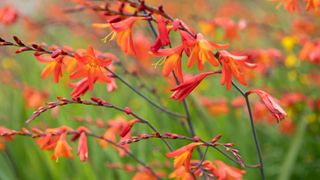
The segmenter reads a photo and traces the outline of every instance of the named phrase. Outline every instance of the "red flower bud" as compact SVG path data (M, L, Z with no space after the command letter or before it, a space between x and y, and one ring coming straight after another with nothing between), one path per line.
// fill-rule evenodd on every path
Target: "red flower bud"
M132 114L132 110L128 107L126 107L122 110L128 115L131 115Z

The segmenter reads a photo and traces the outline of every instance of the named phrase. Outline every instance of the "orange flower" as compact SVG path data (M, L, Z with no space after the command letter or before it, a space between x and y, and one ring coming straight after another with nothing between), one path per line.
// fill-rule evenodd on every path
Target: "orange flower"
M36 144L38 144L41 150L52 150L56 147L57 141L58 143L59 138L58 136L54 136L50 133L47 133L46 135L39 138L36 142Z
M154 52L158 51L162 46L165 46L170 44L169 33L167 26L168 22L165 18L160 15L155 15L158 29L158 36L155 41L153 45L151 47L151 51Z
M136 69L140 71L141 70L150 71L150 68L152 64L151 57L152 57L150 53L148 52L150 48L150 44L151 44L149 40L142 32L139 32L135 34L134 48L135 47L136 54L132 54L132 56L136 59L138 64L140 65L138 66L144 68L142 69Z
M48 93L47 92L43 92L30 87L25 86L23 90L23 96L26 102L26 106L30 108L37 108L42 105L43 105L45 101L46 101L48 97Z
M112 33L111 33L104 38L112 40L116 37L117 37L117 42L121 49L126 53L135 54L134 46L133 45L132 28L135 22L138 20L147 19L144 17L130 17L123 20L122 18L115 18L111 20L106 24L93 24L94 27L99 28L110 28L112 29Z
M198 142L193 142L174 151L170 152L166 154L168 157L175 158L174 161L174 168L176 169L184 165L185 169L188 170L190 169L190 162L193 150L196 147L203 144L204 143Z
M248 95L252 93L256 93L260 98L271 114L276 118L278 122L283 119L287 116L287 114L281 107L277 102L277 100L275 99L270 95L264 91L260 90L251 90L247 92L246 95Z
M103 137L112 141L115 142L117 141L117 135L120 135L124 130L127 125L128 122L124 119L121 117L111 121L108 121L108 128L104 134ZM103 140L98 140L100 144L100 146L104 148L108 146L109 144L109 143ZM121 157L122 156L126 155L126 152L120 148L114 147L119 153ZM129 150L129 145L127 144L122 146L124 147L124 148L128 150ZM129 131L124 138L128 138L131 136Z
M226 114L229 112L229 108L226 99L223 98L211 99L207 97L201 97L200 99L200 103L213 115L219 115Z
M120 134L121 137L125 137L129 132L135 123L140 122L140 120L138 119L132 119L134 120L130 120L122 130Z
M169 178L179 180L195 180L190 172L185 168L181 166L176 169L170 174L169 173Z
M243 69L241 68L252 68L256 67L256 64L254 64L246 62L247 58L247 56L237 56L233 55L228 52L223 50L219 52L219 60L222 64L222 74L221 81L220 81L222 85L226 84L226 87L228 91L231 87L232 83L232 76L234 76L241 84L246 85L246 82L244 78Z
M4 24L5 25L10 25L16 22L16 21L18 17L18 11L13 7L9 6L5 6L5 7L0 8L0 23Z
M200 70L203 70L205 61L210 61L208 62L215 66L218 66L219 64L216 60L216 59L212 51L218 49L224 49L228 47L228 45L223 45L214 43L209 41L205 39L204 38L202 34L197 34L197 38L194 46L188 61L187 66L189 67L193 66L197 61L198 65L198 69Z
M318 7L320 7L320 0L306 0L307 4L306 6L306 10L310 11L311 10L318 10Z
M88 158L88 148L86 134L85 132L81 132L80 135L79 141L78 144L78 148L77 153L79 156L81 161L86 161Z
M283 121L280 126L280 132L284 134L289 135L293 134L295 131L295 126L294 122L290 119Z
M217 160L216 159L213 163L216 167L215 171L214 169L214 174L217 178L219 180L241 180L243 175L246 172L243 170L241 170L231 166L226 165L224 162Z
M74 79L82 77L87 77L88 88L92 91L93 85L97 80L103 82L110 83L112 79L108 76L108 72L104 68L110 65L111 65L112 60L108 57L101 58L96 56L94 49L90 46L89 46L86 52L81 55L77 53L75 53L75 57L78 62L78 67L75 72L71 75L71 78Z
M156 52L150 52L155 55L163 57L164 55L164 63L162 72L164 76L168 76L173 70L181 83L183 80L183 76L181 62L182 64L181 59L183 50L183 46L181 45L174 48L161 49Z
M74 87L74 89L71 93L72 98L76 98L75 99L81 96L82 95L84 95L89 89L89 82L87 77L75 83L70 83L70 86Z
M52 155L52 159L55 160L56 160L61 156L63 156L67 158L73 158L72 149L69 145L66 140L67 132L65 132L61 134L54 149L54 151Z
M147 170L141 170L143 171L138 171L132 178L131 180L156 180L158 179Z
M64 60L63 62L64 56L59 56L55 58L49 58L40 56L36 56L37 60L39 60L41 62L48 63L48 64L43 70L41 73L41 77L44 78L48 77L53 71L54 82L57 83L59 82L59 78L62 77L62 68L64 64Z
M213 74L220 73L220 71L215 71L211 72L207 72L201 73L185 81L176 87L170 90L173 91L172 95L169 97L171 98L180 101L178 102L182 102L195 88L199 85L201 81L209 75Z

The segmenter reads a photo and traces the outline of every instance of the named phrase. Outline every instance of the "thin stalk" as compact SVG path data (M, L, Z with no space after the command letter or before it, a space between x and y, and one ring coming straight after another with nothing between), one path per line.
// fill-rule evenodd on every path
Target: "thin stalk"
M111 73L114 77L118 79L125 85L134 92L147 101L152 105L157 108L161 111L173 116L181 118L185 118L185 116L168 110L165 108L161 106L155 102L154 101L143 94L138 90L130 84L125 80L122 78L116 73L112 71L108 68L105 68L107 71Z
M232 82L233 87L235 87L235 88L245 99L248 112L250 121L250 123L252 134L254 141L260 166L259 166L261 178L263 180L265 180L264 168L262 156L260 145L257 135L254 123L252 112L248 96L244 93L246 92L240 88L236 83Z
M257 153L260 166L259 168L260 170L261 179L264 180L265 180L264 169L263 161L262 158L260 145L256 132L253 119L252 113L249 100L248 96L245 96L246 103L249 115L251 128L253 137L255 144Z

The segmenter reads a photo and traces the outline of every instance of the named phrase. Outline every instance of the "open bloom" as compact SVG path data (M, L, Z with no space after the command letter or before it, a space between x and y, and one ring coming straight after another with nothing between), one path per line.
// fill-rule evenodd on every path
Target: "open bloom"
M256 64L254 64L246 62L248 58L246 57L248 56L237 56L233 55L226 51L223 50L219 52L219 60L222 64L222 74L221 81L220 81L222 85L226 84L226 87L228 91L231 87L232 83L232 76L234 76L241 84L245 85L247 84L245 80L243 72L243 68L252 68L256 67Z
M276 118L278 122L283 119L287 116L287 114L281 107L278 103L276 99L275 99L270 95L264 91L260 90L251 90L246 93L248 95L252 93L256 93L260 98L261 100L274 117Z
M78 62L78 66L76 70L70 77L74 79L82 77L87 77L88 85L88 86L91 91L95 82L95 81L99 81L109 83L111 82L111 78L108 75L108 71L104 68L110 65L111 65L112 60L108 57L99 57L95 54L94 50L90 45L84 54L75 53L75 57Z
M174 48L161 49L156 52L150 52L154 55L164 57L163 69L162 72L164 76L168 76L173 70L175 74L176 74L179 80L180 81L182 82L183 81L183 77L181 61L182 54L183 50L183 46L181 45Z
M200 142L193 142L174 151L170 152L165 155L168 157L175 158L174 161L174 168L177 169L183 165L184 165L185 169L188 170L190 169L190 163L192 155L193 149L198 146L204 144Z
M72 150L71 146L67 143L66 139L67 133L65 132L61 134L58 141L57 142L52 155L52 159L56 160L61 156L63 156L67 158L73 158Z
M201 73L185 81L176 87L170 90L174 92L173 93L170 97L173 99L177 100L180 102L182 102L195 88L199 85L201 81L209 75L213 74L220 73L220 71L215 71L211 72L207 72Z
M59 56L55 58L49 58L41 56L36 56L37 60L44 63L48 63L48 64L43 70L41 73L41 77L44 78L48 77L53 71L54 82L57 83L59 82L59 78L62 77L62 70L64 63L64 56Z
M198 65L198 69L200 70L203 70L205 61L207 61L213 65L216 66L220 65L219 64L214 55L212 51L218 49L224 49L228 47L228 45L223 45L214 43L209 41L204 38L202 34L197 34L197 38L194 46L188 61L187 66L189 67L193 66L197 61Z
M213 171L215 176L216 176L218 180L241 180L243 175L245 172L245 171L228 165L221 161L217 160L216 159L213 163L216 167L217 168Z
M120 18L115 18L105 24L93 24L94 27L101 28L111 28L113 32L109 34L105 39L111 38L109 39L112 40L117 37L117 42L121 49L126 53L135 54L132 33L132 28L135 22L138 20L147 19L144 17L131 17L124 19L124 20Z

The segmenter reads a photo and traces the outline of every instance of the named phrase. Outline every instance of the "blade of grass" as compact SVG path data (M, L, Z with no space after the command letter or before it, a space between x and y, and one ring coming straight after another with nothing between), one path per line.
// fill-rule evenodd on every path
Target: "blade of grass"
M298 125L296 134L292 142L286 157L284 159L278 180L286 180L290 179L291 174L294 169L295 162L297 158L299 151L302 147L302 141L306 130L307 124L307 120L306 118L302 118L300 123Z

